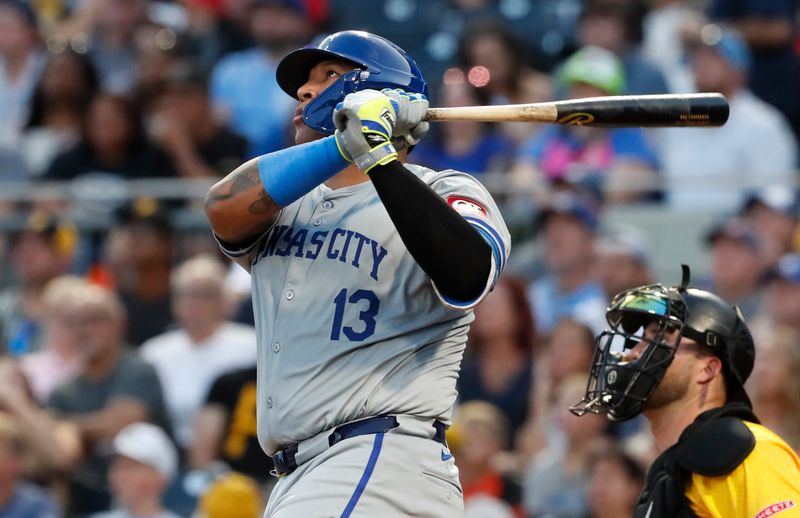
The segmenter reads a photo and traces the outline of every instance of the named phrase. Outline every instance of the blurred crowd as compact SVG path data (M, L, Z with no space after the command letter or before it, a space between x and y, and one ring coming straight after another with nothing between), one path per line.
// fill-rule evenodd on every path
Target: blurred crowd
M702 235L709 274L696 282L740 306L757 339L756 367L748 387L759 418L800 452L800 205L797 198L800 125L800 27L796 0L0 0L0 255L5 266L0 273L0 518L65 516L138 517L259 517L272 482L270 460L257 445L255 416L256 350L248 274L222 258L206 225L201 206L206 188L246 159L290 145L294 102L275 83L276 62L287 52L340 29L366 29L395 41L413 56L429 80L432 106L504 104L623 94L721 92L728 98L732 114L723 128L617 129L511 123L439 123L409 157L415 164L466 171L483 180L518 227L509 267L488 298L478 306L459 382L459 400L448 439L460 470L468 517L628 517L656 451L642 419L611 425L601 416L574 417L567 409L582 397L597 335L605 326L605 307L614 294L634 286L661 281L653 259L659 234L637 222L609 228L605 214L619 207L653 207L670 216L701 209L714 216L715 224ZM676 277L683 245L673 244Z

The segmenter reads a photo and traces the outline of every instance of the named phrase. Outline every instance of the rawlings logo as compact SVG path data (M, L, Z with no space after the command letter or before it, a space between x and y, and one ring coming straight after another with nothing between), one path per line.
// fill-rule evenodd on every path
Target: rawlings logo
M447 198L447 203L457 212L463 215L472 215L484 218L487 216L487 211L482 205L475 201L468 198L457 196L451 196Z
M792 508L796 506L795 500L787 500L785 501L770 505L758 512L755 516L755 518L766 518L774 515L788 509Z
M588 113L582 112L579 112L566 115L555 121L560 124L566 124L580 126L591 123L595 120L594 116Z

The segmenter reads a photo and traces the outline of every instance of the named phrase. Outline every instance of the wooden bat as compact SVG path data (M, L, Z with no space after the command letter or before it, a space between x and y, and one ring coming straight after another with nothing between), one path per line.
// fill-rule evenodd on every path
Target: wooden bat
M728 120L729 106L724 96L718 93L698 94L639 95L596 97L562 101L509 105L432 108L427 109L426 120L433 121L461 120L491 122L519 121L607 127L641 126L652 127L721 126Z

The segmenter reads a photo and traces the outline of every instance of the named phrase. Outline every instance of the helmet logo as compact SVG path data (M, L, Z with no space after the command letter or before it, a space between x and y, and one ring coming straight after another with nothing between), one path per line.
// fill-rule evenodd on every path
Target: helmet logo
M611 370L607 373L606 378L606 380L609 386L610 385L614 385L618 379L618 375L616 370Z

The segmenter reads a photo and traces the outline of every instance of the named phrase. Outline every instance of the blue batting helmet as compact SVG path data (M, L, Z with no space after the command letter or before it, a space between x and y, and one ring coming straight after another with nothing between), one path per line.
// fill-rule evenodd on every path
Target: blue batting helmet
M348 30L329 35L316 45L295 50L284 57L277 67L276 74L278 84L289 95L296 98L298 89L307 82L310 70L321 61L328 59L344 60L353 63L356 69L341 76L307 105L302 114L305 124L316 131L326 134L333 134L335 129L332 118L335 107L349 93L366 89L398 88L408 92L428 95L427 84L418 66L408 54L389 40L367 32Z

